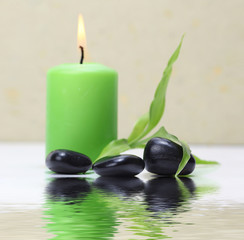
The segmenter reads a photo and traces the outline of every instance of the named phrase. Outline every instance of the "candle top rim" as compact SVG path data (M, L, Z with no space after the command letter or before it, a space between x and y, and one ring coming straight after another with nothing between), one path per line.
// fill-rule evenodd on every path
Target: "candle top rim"
M103 64L90 62L91 63L85 63L81 64L77 63L67 63L58 65L51 68L50 68L48 72L56 72L56 71L64 73L68 73L83 72L95 72L93 71L102 72L112 72L116 73L117 72L113 69L104 65Z

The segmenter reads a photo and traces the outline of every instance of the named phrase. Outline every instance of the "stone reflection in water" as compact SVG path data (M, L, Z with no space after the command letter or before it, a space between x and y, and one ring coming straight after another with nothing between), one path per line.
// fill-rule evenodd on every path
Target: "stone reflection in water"
M84 179L82 178L56 178L51 181L47 186L46 191L48 197L54 199L62 201L63 200L67 201L72 200L74 200L78 198L80 200L86 196L91 190L90 184Z
M57 236L50 239L68 240L77 239L115 239L119 236L123 235L124 239L164 239L169 237L164 234L164 229L169 226L169 219L173 219L176 211L180 206L185 206L185 203L194 195L195 189L195 185L191 179L187 178L157 178L147 181L145 185L143 181L135 177L130 178L98 177L91 186L85 179L73 178L58 178L49 183L46 189L47 196L45 206L45 213L47 221L46 229ZM123 233L116 233L121 231L120 224L123 224Z
M148 210L154 212L165 212L169 211L174 212L181 206L191 197L195 190L195 185L192 179L188 178L175 178L159 177L154 179L150 180L146 183L145 191L145 195L146 201L148 205Z
M115 211L103 197L96 191L92 190L89 183L85 179L73 178L60 178L54 180L47 185L45 208L44 214L47 221L46 227L49 233L50 231L55 237L49 239L67 240L80 239L92 240L97 239L111 239L115 232L117 223L116 220Z
M135 177L126 178L122 177L121 178L111 177L100 177L95 180L94 185L97 188L106 192L110 193L114 193L120 195L124 197L130 197L134 195L137 195L143 192L144 188L144 183L139 178Z

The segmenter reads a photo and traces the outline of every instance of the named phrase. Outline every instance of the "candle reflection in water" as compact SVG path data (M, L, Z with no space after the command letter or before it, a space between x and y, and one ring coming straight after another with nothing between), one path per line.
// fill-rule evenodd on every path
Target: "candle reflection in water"
M191 178L154 178L145 183L137 177L129 178L100 177L95 180L89 179L90 182L84 179L78 178L61 178L55 179L49 183L46 189L47 196L45 206L45 214L48 221L46 228L56 236L51 239L113 239L120 233L121 229L120 225L126 226L126 233L123 234L133 235L133 239L160 239L169 238L164 233L164 228L169 227L173 222L175 214L181 211L188 211L190 204L190 200L194 198L197 191L195 184Z
M46 227L48 231L56 236L50 239L68 240L77 239L109 239L115 231L116 221L115 212L103 198L95 191L90 189L90 185L85 179L73 178L65 179L54 179L47 187L47 197L45 205L45 214L48 221ZM70 185L70 191L68 188ZM80 192L76 191L80 189ZM75 190L75 193L72 191Z

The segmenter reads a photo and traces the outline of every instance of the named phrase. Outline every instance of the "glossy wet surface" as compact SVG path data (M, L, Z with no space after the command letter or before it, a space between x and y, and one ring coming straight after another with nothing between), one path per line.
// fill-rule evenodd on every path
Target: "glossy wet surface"
M193 146L194 153L207 159L221 162L220 166L198 165L193 175L188 178L171 178L157 177L145 172L133 178L122 178L100 177L92 173L74 176L51 174L43 164L43 145L1 145L0 149L3 155L0 179L1 194L0 201L0 239L21 239L25 240L32 239L58 239L62 240L83 239L161 239L169 238L185 240L210 239L244 239L244 178L243 174L244 160L244 147L201 147ZM136 151L137 155L142 155L142 151Z

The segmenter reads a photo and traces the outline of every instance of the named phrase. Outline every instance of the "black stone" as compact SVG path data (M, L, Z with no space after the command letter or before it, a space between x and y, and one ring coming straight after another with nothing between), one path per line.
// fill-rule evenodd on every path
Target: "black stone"
M146 145L144 152L144 159L146 168L149 172L161 175L175 175L181 160L182 159L183 151L181 146L167 139L156 137L158 138L152 138ZM193 156L191 154L191 157L188 162L184 168L179 174L180 175L187 175L193 172L193 171L195 167L195 160Z
M97 188L105 192L112 193L114 193L118 195L122 195L124 197L129 197L143 192L144 188L144 184L139 178L135 177L100 177L95 180L94 185Z
M145 164L143 160L139 157L133 155L125 154L124 155L112 156L102 158L96 162L93 166L93 170L98 174L102 176L120 176L127 177L136 175L143 171Z
M57 173L66 174L71 174L84 173L91 168L92 164L90 158L83 154L76 152L68 150L57 150L53 151L47 156L46 161L46 166L52 171Z

